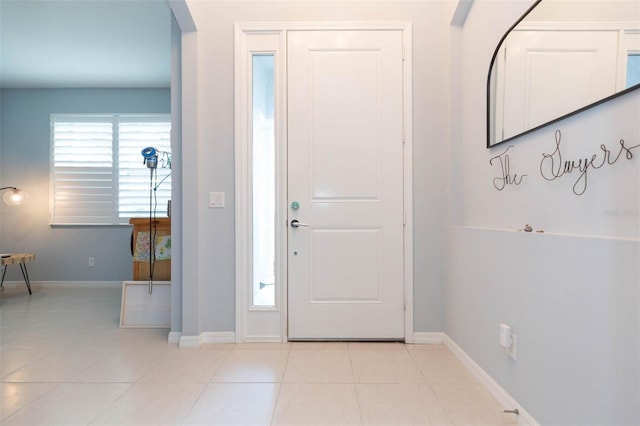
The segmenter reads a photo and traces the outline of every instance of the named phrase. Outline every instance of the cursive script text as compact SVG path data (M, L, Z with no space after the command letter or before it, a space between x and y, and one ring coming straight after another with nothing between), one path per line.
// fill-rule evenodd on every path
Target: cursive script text
M508 152L513 146L509 146L504 152L490 159L490 165L493 166L494 160L500 168L500 176L493 178L493 184L496 189L500 191L504 189L508 185L520 185L526 174L519 176L516 174L511 174L510 158Z
M619 139L619 147L616 153L603 144L600 145L600 152L587 157L576 160L563 160L561 148L561 131L556 129L555 136L556 149L551 153L543 153L540 165L540 172L543 178L550 181L563 177L566 174L576 173L578 176L573 186L573 192L577 195L583 195L587 188L588 178L588 172L590 168L598 169L606 165L614 165L622 156L630 161L633 157L632 150L640 147L640 144L632 146L626 146L623 139Z

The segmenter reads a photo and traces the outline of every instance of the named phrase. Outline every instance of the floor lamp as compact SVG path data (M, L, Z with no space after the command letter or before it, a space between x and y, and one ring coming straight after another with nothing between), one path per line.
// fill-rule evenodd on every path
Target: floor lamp
M11 187L7 186L9 187L4 187L0 188L0 191L8 191L3 194L3 200L5 204L10 205L17 205L21 204L26 201L28 197L28 193L21 189L15 187Z
M171 168L171 158L168 152L160 151L153 147L146 147L140 152L144 160L143 162L150 171L149 206L149 283L148 292L152 295L153 283L153 277L155 262L156 237L155 226L156 226L155 217L156 210L152 200L155 198L155 192L160 185L168 176L164 178L158 183L154 184L154 176L157 180L157 169L160 155L161 157L162 168Z

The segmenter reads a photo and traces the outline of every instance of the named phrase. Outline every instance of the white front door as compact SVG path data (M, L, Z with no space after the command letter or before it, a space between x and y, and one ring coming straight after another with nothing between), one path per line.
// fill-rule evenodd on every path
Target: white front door
M404 339L403 168L403 36L401 31L375 31L292 31L288 33L288 275L288 339Z

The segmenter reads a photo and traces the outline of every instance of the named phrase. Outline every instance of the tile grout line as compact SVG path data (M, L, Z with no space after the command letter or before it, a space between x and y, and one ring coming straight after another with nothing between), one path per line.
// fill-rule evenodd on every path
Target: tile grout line
M0 419L0 423L4 423L12 417L16 415L43 398L50 393L57 389L65 383L63 382L42 382L34 384L45 384L56 383L50 390L35 398L34 400L23 406L8 416ZM26 384L32 384L31 382Z
M356 398L356 402L358 407L358 410L360 425L364 425L364 416L360 399L360 395L359 393L355 370L353 366L353 361L351 355L352 350L348 345L347 350L347 355L349 358L349 363L351 370L353 380L353 384Z
M271 414L269 425L273 426L275 419L276 410L278 406L282 394L282 390L284 383L284 379L291 354L291 344L287 350L287 357L279 384L277 396L272 409Z

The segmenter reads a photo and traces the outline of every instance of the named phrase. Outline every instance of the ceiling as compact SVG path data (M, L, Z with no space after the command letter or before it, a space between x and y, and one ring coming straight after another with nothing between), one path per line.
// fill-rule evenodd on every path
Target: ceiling
M0 88L147 88L170 87L171 15L167 0L0 0Z

